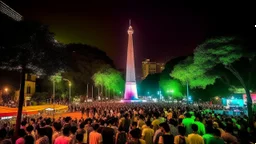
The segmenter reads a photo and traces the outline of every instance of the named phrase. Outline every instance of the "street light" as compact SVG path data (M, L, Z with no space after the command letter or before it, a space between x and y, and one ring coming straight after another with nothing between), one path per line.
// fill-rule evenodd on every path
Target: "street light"
M70 104L71 93L71 90L72 84L70 80L63 78L64 81L68 81L69 85L68 83L69 89L69 95L68 100Z
M7 88L3 89L6 91L4 92L8 92L9 89Z

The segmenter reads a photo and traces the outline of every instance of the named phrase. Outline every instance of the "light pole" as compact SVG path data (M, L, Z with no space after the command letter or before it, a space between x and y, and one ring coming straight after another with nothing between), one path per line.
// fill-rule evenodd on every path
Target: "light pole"
M70 80L63 78L63 80L68 81L69 90L69 94L68 101L70 105L71 92L71 90L72 84Z

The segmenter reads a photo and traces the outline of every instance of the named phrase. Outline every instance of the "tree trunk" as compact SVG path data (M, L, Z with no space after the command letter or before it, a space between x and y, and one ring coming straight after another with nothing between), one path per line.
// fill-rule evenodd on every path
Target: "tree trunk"
M22 115L22 110L24 102L24 95L25 79L25 67L22 67L21 76L20 90L19 99L18 107L18 111L16 119L16 126L15 133L15 137L18 137L18 133L20 128Z
M247 101L248 116L249 118L249 124L253 124L253 116L252 105L252 101L249 89L245 87L244 89L245 89Z
M253 116L252 105L252 101L249 89L248 88L243 79L238 72L237 70L236 72L236 68L235 70L232 65L228 65L230 66L225 66L225 68L227 68L230 72L231 70L231 72L240 82L244 89L246 93L247 99L247 108L248 112L249 124L252 124L253 122Z

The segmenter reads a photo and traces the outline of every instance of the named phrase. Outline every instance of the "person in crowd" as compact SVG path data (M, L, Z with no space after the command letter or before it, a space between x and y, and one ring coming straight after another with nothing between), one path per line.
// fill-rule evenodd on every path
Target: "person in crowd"
M99 128L99 124L95 123L97 124L93 124L93 126L92 124L93 130L94 131L90 132L89 137L89 144L102 144L103 141L102 136L101 134L97 132L98 128Z
M24 129L20 129L18 132L18 134L19 138L16 140L15 144L25 144L25 139L24 138L26 135L26 133Z
M70 144L75 144L76 142L76 136L77 126L71 126L70 131L70 135L69 136L70 140Z
M36 140L36 144L50 144L49 138L46 136L46 129L44 128L39 128L37 129L38 137L40 137Z
M147 143L143 140L139 138L141 138L141 130L138 128L131 130L130 133L131 137L127 142L126 144L145 144Z
M221 135L221 136L226 143L230 143L234 144L238 143L238 141L236 137L232 135L233 131L233 125L231 124L227 124L225 132Z
M179 134L174 137L174 144L188 144L188 138L185 136L186 130L184 126L178 126L178 132Z
M86 144L84 143L83 142L83 134L76 134L76 139L77 143L75 144Z
M197 133L198 129L198 126L196 124L192 124L191 128L192 126L192 129L193 132L192 133L188 135L188 143L191 144L204 144L204 140L203 140L202 136L201 136Z
M156 131L159 127L160 122L159 118L159 114L160 113L156 112L154 114L154 120L152 122L153 130Z
M179 134L178 131L177 126L178 124L176 120L172 119L170 119L169 122L170 131L171 133L174 137Z
M125 144L127 141L127 135L122 126L121 125L118 129L118 132L116 133L115 144Z
M198 114L196 117L196 119L194 123L195 124L197 124L198 128L198 134L202 136L206 133L205 126L202 122L203 122L203 117L202 119L201 115Z
M147 144L153 144L153 141L154 131L151 127L151 122L149 121L146 122L146 127L143 128L142 133L142 139L144 139L146 143Z
M61 136L61 129L62 127L60 122L54 122L52 127L53 131L52 138L52 144L54 144L55 139L60 136Z
M25 136L24 140L25 138L25 144L34 144L35 142L35 140L33 136L32 135L29 135Z
M214 136L209 139L208 144L224 144L225 143L223 139L221 137L221 133L219 129L214 129L214 133L213 131Z
M69 144L71 140L70 136L69 138L70 132L70 128L68 127L64 127L63 130L63 134L62 135L57 137L54 142L54 144Z
M103 140L103 144L114 144L115 132L115 131L112 127L113 121L115 120L111 119L109 120L108 120L107 124L108 126L103 128L102 132L101 132Z
M192 128L192 124L194 124L194 119L191 118L191 115L188 111L185 115L185 117L182 121L182 123L186 129L186 135L191 134L193 132Z
M169 125L165 122L166 123L161 123L160 126L161 130L162 128L163 136L162 134L159 138L158 144L173 144L174 142L174 136L170 133L170 129Z

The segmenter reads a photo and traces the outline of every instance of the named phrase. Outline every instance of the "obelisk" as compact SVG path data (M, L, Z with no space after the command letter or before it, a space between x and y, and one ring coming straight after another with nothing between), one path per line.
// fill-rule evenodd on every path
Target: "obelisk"
M131 20L129 20L129 28L127 32L128 32L128 43L127 54L126 71L126 77L125 90L124 99L123 101L127 102L132 101L130 102L138 100L137 88L136 84L135 69L134 53L133 40L133 35L134 31L131 25Z

